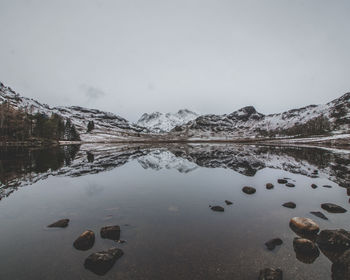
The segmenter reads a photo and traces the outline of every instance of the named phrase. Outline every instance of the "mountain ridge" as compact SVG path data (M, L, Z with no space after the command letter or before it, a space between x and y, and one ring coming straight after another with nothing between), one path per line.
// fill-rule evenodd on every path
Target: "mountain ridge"
M135 124L115 114L95 109L90 109L79 106L65 106L51 107L34 99L23 97L10 88L0 83L0 102L8 101L14 107L33 114L38 112L50 115L54 113L71 120L80 134L82 142L108 142L128 140L132 141L153 140L187 140L191 141L200 140L233 140L243 138L265 138L296 137L314 135L326 135L330 133L342 134L350 132L350 96L349 92L325 104L319 105L311 105L286 111L285 112L265 115L259 112L252 106L247 106L228 114L217 115L213 114L200 115L187 109L181 109L175 113L162 113L158 112L144 113ZM90 121L94 121L94 130L87 132L87 126Z

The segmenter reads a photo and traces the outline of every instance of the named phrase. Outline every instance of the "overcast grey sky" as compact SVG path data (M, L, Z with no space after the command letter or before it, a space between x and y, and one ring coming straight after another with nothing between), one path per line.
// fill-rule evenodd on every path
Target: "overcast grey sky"
M0 0L0 80L22 94L52 105L78 105L110 111L134 121L144 112L160 111L165 112L188 108L203 113L228 113L247 105L254 105L261 113L273 113L313 103L325 103L350 90L350 0L331 0L128 0Z

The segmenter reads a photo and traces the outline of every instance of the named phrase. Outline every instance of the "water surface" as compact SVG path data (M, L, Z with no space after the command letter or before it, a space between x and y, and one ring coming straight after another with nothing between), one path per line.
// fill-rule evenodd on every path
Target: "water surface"
M0 156L0 223L0 279L237 279L257 279L260 269L267 267L282 268L285 279L331 279L331 262L322 254L310 265L296 259L292 243L296 235L288 226L290 218L296 216L312 218L323 229L349 228L349 214L329 214L320 208L320 203L331 202L350 210L346 189L350 180L349 164L350 156L345 152L335 152L314 148L245 146L241 145L202 145L135 146L95 145L71 146L46 149L1 149ZM113 246L121 248L125 254L104 277L100 277L85 269L83 265L85 258L93 252L107 249ZM84 252L75 250L71 243L86 229L94 230L97 239L93 248ZM122 244L100 238L99 229L106 225L121 225L121 239L128 241ZM62 229L47 229L47 225L61 218L70 218L69 227ZM263 244L274 237L280 237L284 243L273 251L268 251ZM293 189L277 183L278 178L287 178L296 185ZM247 195L242 192L242 186L253 186L258 190L254 195ZM321 211L329 217L328 221L312 216L309 211ZM208 205L222 205L226 211L222 213L212 211ZM287 201L296 202L296 209L290 209L280 206ZM265 183L273 183L275 187L271 191L265 188ZM234 205L228 206L224 203L226 199L232 201ZM310 184L318 184L318 189L312 189ZM324 189L323 185L332 185Z

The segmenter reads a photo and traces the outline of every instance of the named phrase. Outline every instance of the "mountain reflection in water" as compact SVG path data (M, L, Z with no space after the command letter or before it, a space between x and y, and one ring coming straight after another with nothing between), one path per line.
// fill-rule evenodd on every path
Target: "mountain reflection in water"
M266 168L281 169L295 174L299 174L314 178L326 178L343 187L350 187L350 152L340 152L319 148L289 147L242 145L228 145L198 144L192 145L184 144L154 145L101 145L86 144L82 145L72 145L39 149L34 149L22 147L16 147L0 148L0 199L5 198L20 187L32 184L49 176L66 176L75 177L107 171L121 166L135 159L143 168L156 170L167 169L175 169L182 173L188 173L194 171L197 167L230 169L246 176L253 176L260 170Z

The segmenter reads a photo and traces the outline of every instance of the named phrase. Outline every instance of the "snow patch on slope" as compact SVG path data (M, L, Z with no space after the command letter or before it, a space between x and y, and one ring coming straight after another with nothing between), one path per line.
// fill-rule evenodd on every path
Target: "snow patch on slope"
M175 113L165 113L155 112L150 114L144 113L141 117L137 122L137 126L145 127L151 131L155 133L168 132L177 126L185 124L194 119L198 117L198 114L187 109L182 109Z

